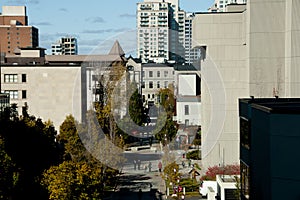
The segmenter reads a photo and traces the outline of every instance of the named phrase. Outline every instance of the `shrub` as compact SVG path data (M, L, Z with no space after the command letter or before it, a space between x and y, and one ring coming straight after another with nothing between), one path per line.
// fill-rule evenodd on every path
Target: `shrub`
M205 174L200 178L201 182L203 180L216 180L216 176L217 174L226 175L239 175L240 173L240 166L238 165L227 165L223 167L217 166L209 167Z
M202 158L198 155L200 154L199 151L200 150L193 150L195 151L188 152L186 156L187 158L188 159L199 160Z

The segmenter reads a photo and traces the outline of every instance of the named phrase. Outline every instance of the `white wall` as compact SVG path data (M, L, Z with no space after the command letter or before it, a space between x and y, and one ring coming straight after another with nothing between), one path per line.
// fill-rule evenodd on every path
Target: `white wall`
M187 95L196 96L196 74L190 74L188 75L180 74L178 78L179 80L178 91L178 95Z
M201 110L201 102L176 102L176 109L177 119L177 123L181 124L185 124L185 120L189 120L189 125L196 125L200 126L201 124L201 114L200 116ZM189 107L189 113L187 116L185 113L185 106L188 105Z

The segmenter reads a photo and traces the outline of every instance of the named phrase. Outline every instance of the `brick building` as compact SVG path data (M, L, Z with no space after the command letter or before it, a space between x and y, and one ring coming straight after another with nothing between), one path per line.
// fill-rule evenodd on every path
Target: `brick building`
M20 48L29 47L38 47L39 43L38 28L28 25L28 18L26 14L26 6L2 6L2 12L0 15L0 39L1 37L0 46L0 51L4 53L10 54L14 53L16 49Z

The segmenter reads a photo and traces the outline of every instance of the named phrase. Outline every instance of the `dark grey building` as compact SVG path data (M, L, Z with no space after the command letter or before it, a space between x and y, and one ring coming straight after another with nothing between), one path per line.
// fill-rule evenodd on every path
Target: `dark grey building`
M239 105L240 127L240 153L241 175L241 191L242 199L265 200L300 199L300 173L298 172L300 164L300 150L298 149L300 145L300 99L290 98L271 98L257 99L254 98L250 99L239 99Z

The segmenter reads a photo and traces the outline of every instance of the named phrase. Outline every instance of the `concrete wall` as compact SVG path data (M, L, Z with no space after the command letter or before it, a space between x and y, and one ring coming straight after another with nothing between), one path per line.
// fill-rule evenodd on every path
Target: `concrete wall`
M238 162L239 153L238 151L239 135L237 107L237 98L253 96L258 97L298 97L300 94L300 86L299 82L300 72L299 66L300 62L300 31L299 18L300 2L296 0L250 0L247 5L247 9L243 12L229 13L200 13L196 15L193 25L194 46L206 46L206 56L202 63L202 69L201 73L202 79L201 89L202 93L202 117L203 163L205 167L212 165L219 164L223 162L228 163ZM212 131L212 126L216 126L222 124L222 119L216 122L212 120L214 115L213 109L220 110L225 107L225 122L219 134L217 130ZM222 92L222 88L225 93L225 98L224 105L220 102L215 102L215 94ZM216 81L218 76L220 76L220 80ZM216 83L221 80L222 84ZM218 134L213 138L210 136Z
M233 163L238 163L239 157L238 109L237 102L238 97L244 96L248 96L248 70L245 64L246 51L245 40L245 28L244 24L245 18L245 13L212 13L196 14L193 24L193 32L194 42L193 46L206 46L206 58L202 61L201 80L201 97L202 107L201 111L202 123L202 142L203 140L202 153L203 164L206 169L208 166Z
M20 66L8 67L2 66L1 70L2 90L18 90L19 95L19 99L11 99L11 103L17 103L19 108L19 114L22 114L22 107L26 101L29 108L29 114L42 118L42 120L51 120L59 131L59 127L67 115L72 114L76 120L81 121L83 113L82 111L84 107L83 105L85 101L83 96L85 92L82 89L81 76L83 72L80 66L68 67L59 67L51 66L47 67L43 66ZM18 82L14 83L4 83L4 74L18 74ZM26 82L22 83L21 78L22 74L26 74ZM26 90L27 98L22 99L22 90Z

